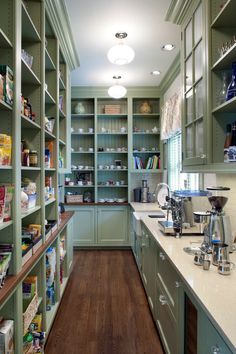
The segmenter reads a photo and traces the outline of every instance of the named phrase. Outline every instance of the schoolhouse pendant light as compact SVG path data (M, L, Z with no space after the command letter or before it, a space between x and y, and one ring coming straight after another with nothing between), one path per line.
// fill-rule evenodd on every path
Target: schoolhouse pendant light
M121 76L113 76L113 80L114 78L116 81L115 85L111 86L108 90L108 95L113 98L117 99L121 98L125 96L127 92L126 88L118 83L118 79L119 81L121 78Z
M119 39L120 41L117 45L113 46L108 52L107 56L109 61L114 64L119 65L129 64L134 59L135 55L135 53L133 49L129 46L123 43L123 39L127 37L127 33L125 32L120 32L115 34L115 37Z

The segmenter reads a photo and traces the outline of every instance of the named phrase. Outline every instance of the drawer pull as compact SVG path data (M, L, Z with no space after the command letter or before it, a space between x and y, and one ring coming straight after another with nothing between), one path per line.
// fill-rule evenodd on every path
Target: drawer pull
M213 346L211 349L211 353L214 354L220 354L221 353L221 349L216 345L217 346Z
M178 281L175 281L175 287L178 288L182 286L182 283Z
M159 297L159 301L163 307L165 305L168 303L166 297L164 295L160 295Z
M166 258L164 254L165 253L160 252L159 255L160 258L163 262Z

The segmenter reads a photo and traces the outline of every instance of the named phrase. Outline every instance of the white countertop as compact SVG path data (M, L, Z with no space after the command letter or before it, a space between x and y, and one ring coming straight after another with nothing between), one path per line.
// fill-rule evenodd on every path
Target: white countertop
M219 274L216 266L211 265L209 271L204 271L202 267L196 266L193 261L193 255L190 255L183 251L183 247L190 246L190 241L201 240L201 236L184 236L178 240L172 236L167 236L163 234L158 225L158 219L154 219L141 215L141 218L158 243L170 259L178 272L183 279L190 290L194 294L214 325L227 339L227 343L232 351L236 353L236 269L233 270L230 275L224 276ZM145 204L142 208L143 203L130 203L135 211L144 211L145 206L149 207L149 204ZM230 255L230 259L236 264L236 252ZM145 211L149 211L148 207Z
M135 202L131 202L130 204L133 209L138 212L147 211L158 211L162 209L158 206L158 204L156 203L143 203Z

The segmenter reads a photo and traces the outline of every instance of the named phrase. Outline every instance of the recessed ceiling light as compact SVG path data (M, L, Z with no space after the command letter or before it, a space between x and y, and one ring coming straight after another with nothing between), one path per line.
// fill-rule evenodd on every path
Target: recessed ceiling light
M174 49L175 47L175 45L171 44L166 44L162 46L162 50L166 51L170 51Z
M156 76L161 74L162 73L158 70L155 70L153 71L149 74Z

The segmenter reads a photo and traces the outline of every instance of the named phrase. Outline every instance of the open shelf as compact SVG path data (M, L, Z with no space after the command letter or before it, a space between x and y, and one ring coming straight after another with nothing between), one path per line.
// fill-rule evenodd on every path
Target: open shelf
M216 61L212 67L212 70L222 70L231 69L232 63L233 62L235 61L236 53L236 42L225 54Z
M211 27L217 28L224 27L235 27L235 7L234 0L228 0L219 13L213 21L211 25Z
M50 198L49 200L45 201L45 206L47 206L55 202L57 200L54 198Z
M22 219L40 210L41 208L41 206L37 206L34 208L32 208L27 211L22 212L21 217Z
M22 38L26 41L33 42L37 42L41 41L40 35L39 34L28 12L23 2L22 3Z
M31 120L27 117L23 115L21 115L22 125L22 127L31 129L34 128L32 129L36 129L40 130L41 129L40 125L35 122Z
M230 112L228 113L232 112L233 114L236 110L236 97L233 98L225 102L219 106L214 109L213 109L212 113L213 113Z
M23 59L21 59L22 67L22 82L26 84L40 85L41 83L39 79L33 71Z
M0 99L0 110L4 110L5 111L10 110L11 112L13 108L12 107L12 106Z
M46 90L45 91L45 103L48 104L56 104L56 101L55 100L50 93Z
M13 223L12 219L11 221L0 223L0 230L2 230L8 227L13 224Z
M56 67L47 49L45 47L45 70L56 70Z
M4 30L0 29L0 48L5 48L9 49L12 48L12 44L8 37L7 36L3 31Z

